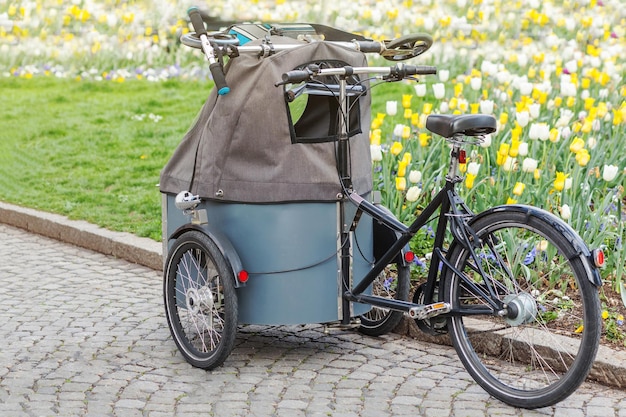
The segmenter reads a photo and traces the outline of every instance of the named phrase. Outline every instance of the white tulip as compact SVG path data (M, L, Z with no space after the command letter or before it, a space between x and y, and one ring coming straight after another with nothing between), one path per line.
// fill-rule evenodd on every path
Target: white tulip
M415 184L420 182L422 178L422 174L421 171L417 170L411 170L408 177L410 182Z
M577 71L578 67L577 61L575 60L571 60L567 62L566 62L564 66L566 70L570 73L574 73Z
M482 78L478 77L472 77L470 80L470 88L471 86L472 90L477 91L481 88L482 84Z
M442 83L436 83L432 85L433 92L436 99L443 99L445 96L445 85Z
M522 166L522 170L523 172L532 173L537 169L538 165L538 161L532 158L525 158L523 161Z
M483 148L487 148L491 146L492 140L492 135L490 134L484 136L483 140L480 144L481 147Z
M515 165L515 158L508 156L504 162L502 166L502 168L505 172L509 172L513 170Z
M604 180L608 182L609 182L615 179L617 175L618 171L618 167L614 165L604 165L603 169L603 173L602 175Z
M519 90L521 95L528 96L532 93L533 85L532 83L528 82L521 82L519 86Z
M375 162L382 161L383 157L382 154L382 150L380 145L370 145L371 160Z
M494 102L491 100L481 100L480 103L480 109L481 113L488 114L492 114L493 112L494 106Z
M564 204L565 205L561 206L560 211L561 217L565 220L569 220L571 216L571 210L569 206L570 205Z
M529 106L529 114L532 119L536 119L539 117L541 106L539 103L534 103Z
M524 111L520 112L516 112L516 119L518 123L522 128L526 126L529 122L530 116L528 112L527 111Z
M573 179L571 177L567 177L564 182L564 190L568 190L572 188L573 183Z
M390 116L395 116L397 113L397 109L398 105L397 101L387 101L386 104L386 113Z
M528 155L528 151L529 151L527 142L522 142L519 144L518 151L518 155L523 157L524 156Z
M529 135L529 139L535 140L538 139L544 141L549 139L550 135L550 131L549 126L545 123L533 123L530 127Z
M470 162L467 166L467 173L474 175L477 175L480 167L480 164L476 162Z
M445 83L449 78L449 70L443 69L442 70L438 70L438 74L439 78L440 81Z
M407 191L406 196L406 200L410 202L412 202L417 201L420 195L422 190L417 186L411 186Z
M414 85L414 90L417 96L420 97L424 97L426 94L426 85L421 83L418 83Z

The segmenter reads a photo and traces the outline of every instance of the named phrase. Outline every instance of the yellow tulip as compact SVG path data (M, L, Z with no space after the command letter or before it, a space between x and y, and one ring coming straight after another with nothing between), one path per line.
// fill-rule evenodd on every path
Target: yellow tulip
M500 147L499 148L498 153L503 156L508 156L509 154L510 145L506 143L501 143Z
M512 157L517 157L517 156L519 152L519 147L521 142L517 139L513 139L510 147L508 155Z
M370 138L370 144L373 145L380 145L381 143L381 130L379 129L375 129L371 131Z
M403 148L402 143L395 141L394 141L390 149L390 152L395 156L399 155Z
M568 175L562 172L556 172L556 178L554 182L554 189L558 191L562 191L564 189L566 180Z
M517 196L521 196L525 188L525 184L521 182L516 182L516 183L513 190L513 194Z
M583 149L576 153L576 154L575 158L578 164L583 167L587 165L590 159L590 155L588 151L585 149Z
M469 189L473 188L476 175L469 173L468 173L465 178L465 186Z
M571 152L576 153L580 151L584 148L585 144L584 140L579 137L575 137L573 141L571 143L569 148Z
M402 97L402 104L403 108L407 109L411 107L411 105L412 95L408 94L403 94Z
M506 204L516 204L517 202L518 201L510 197L508 197L507 200Z
M403 160L400 160L398 164L397 176L400 177L405 177L406 173L406 169L408 164Z
M411 134L411 130L410 126L404 126L402 130L402 132L401 136L403 139L407 139L409 138Z
M396 185L396 189L399 191L404 191L406 188L406 178L402 177L396 177L395 181Z

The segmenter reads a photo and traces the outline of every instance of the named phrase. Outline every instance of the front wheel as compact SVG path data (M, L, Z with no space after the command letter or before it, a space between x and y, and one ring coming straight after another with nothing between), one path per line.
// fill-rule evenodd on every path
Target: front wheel
M540 216L521 211L507 209L477 217L470 225L475 234L473 252L459 244L453 246L448 258L453 266L464 273L465 281L447 268L445 295L454 310L462 310L461 314L452 316L448 323L449 334L460 359L474 380L493 396L515 407L534 408L552 405L564 399L575 391L588 375L598 349L601 327L599 297L597 289L589 280L589 268L577 253L572 244L554 225L560 223L559 219L545 212ZM481 291L504 302L508 307L506 316L491 315Z
M377 278L372 285L372 291L373 295L381 296L386 298L407 301L410 289L410 267L405 265L397 264L393 264L386 267ZM380 336L389 333L399 324L405 313L378 307L373 307L370 311L360 316L360 326L358 329L360 333L370 336Z
M205 369L212 369L221 365L229 355L234 345L237 330L238 308L233 274L224 257L214 242L203 233L196 231L189 231L177 238L168 256L164 273L164 298L167 321L172 335L177 346L187 361L194 366Z

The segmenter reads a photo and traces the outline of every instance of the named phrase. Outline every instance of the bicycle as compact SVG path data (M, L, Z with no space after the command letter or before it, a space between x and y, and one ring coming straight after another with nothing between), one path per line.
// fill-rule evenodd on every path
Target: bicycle
M462 363L474 380L494 397L515 407L536 408L555 404L573 393L588 376L598 349L601 327L598 288L602 285L598 269L604 262L601 249L590 250L576 232L558 217L543 209L521 205L497 206L475 215L457 192L456 185L463 181L458 166L466 160L465 146L479 144L486 135L496 131L496 121L491 115L429 115L425 127L448 142L452 151L444 186L408 227L388 211L355 191L351 171L350 146L351 114L357 100L367 92L367 85L356 76L374 73L388 83L434 73L434 67L395 64L389 67L308 64L284 73L275 86L282 87L290 100L307 91L321 91L337 100L338 115L335 145L337 173L342 192L338 196L339 231L337 254L340 273L340 325L348 327L355 323L364 334L381 335L391 330L406 315L417 322L421 330L434 334L448 334ZM238 291L250 278L230 241L215 230L197 226L208 223L200 197L183 191L176 198L176 206L193 220L179 231L168 234L167 242L171 245L164 268L164 298L168 323L178 348L192 365L210 370L223 363L233 348L238 322ZM237 53L267 53L268 45L236 48L229 36L209 36L193 10L189 13L197 35L182 40L188 45L202 48L210 62L219 95L230 94L220 63L213 53L237 59ZM413 255L406 247L422 227L431 221L437 222L428 276L409 302L409 265ZM349 43L358 49L380 53L395 62L425 53L432 41L426 35L412 35L385 43L362 40ZM384 244L361 278L355 278L351 267L357 251L362 251L354 231L368 218L383 230ZM398 272L393 284L383 283L385 269L394 263ZM352 316L356 305L371 306L371 310Z

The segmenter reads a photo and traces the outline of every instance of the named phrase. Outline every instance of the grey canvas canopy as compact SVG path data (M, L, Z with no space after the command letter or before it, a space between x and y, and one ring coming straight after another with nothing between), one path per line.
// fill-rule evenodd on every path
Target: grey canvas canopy
M321 41L309 43L282 36L272 36L268 38L272 44L294 43L300 46L263 57L252 54L243 54L230 60L225 69L226 81L232 91L222 97L213 89L192 127L186 134L161 173L160 190L164 193L177 193L186 189L203 198L246 203L270 203L296 201L333 201L342 190L337 174L336 143L337 138L336 123L339 115L337 100L327 89L313 85L302 86L301 90L308 97L302 114L293 114L284 88L274 86L285 72L314 63L331 66L343 65L367 66L365 54L339 45ZM370 192L372 183L368 128L370 124L370 96L365 94L352 97L349 147L353 186L361 195ZM257 39L248 45L263 42ZM351 80L352 84L357 85L359 80Z

